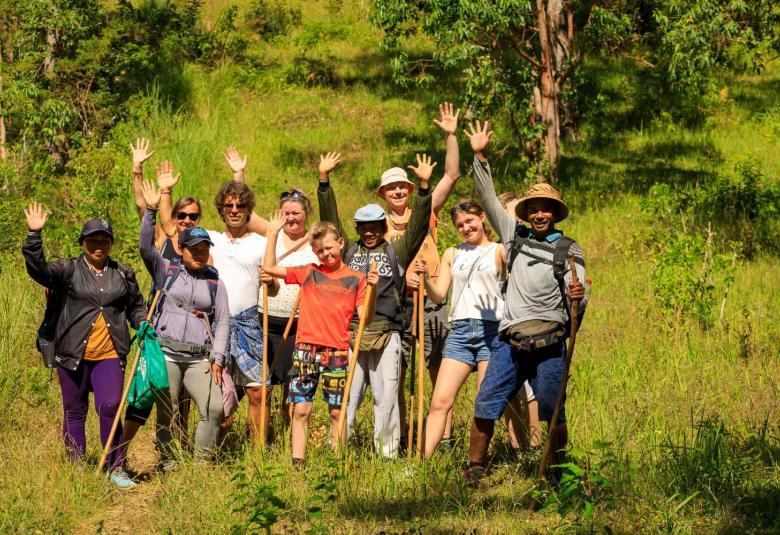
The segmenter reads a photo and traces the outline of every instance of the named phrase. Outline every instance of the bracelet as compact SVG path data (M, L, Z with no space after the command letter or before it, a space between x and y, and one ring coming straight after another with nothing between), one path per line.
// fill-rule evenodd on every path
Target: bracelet
M164 194L170 195L172 192L172 190L170 189L161 189L160 192L161 195Z

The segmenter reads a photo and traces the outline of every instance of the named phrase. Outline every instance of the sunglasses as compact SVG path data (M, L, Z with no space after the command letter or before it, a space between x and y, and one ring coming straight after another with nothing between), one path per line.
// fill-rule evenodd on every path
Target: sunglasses
M247 204L245 203L227 203L223 204L223 209L231 210L232 209L236 209L243 210L247 208Z
M200 217L200 213L190 213L181 211L176 214L177 220L182 221L188 219L194 222L198 221Z
M301 200L305 202L309 202L308 201L302 192L294 190L289 191L285 191L280 194L280 201L293 200Z
M450 209L450 216L453 217L458 212L467 212L472 209L478 208L477 206L471 203L467 202L464 202L457 204Z

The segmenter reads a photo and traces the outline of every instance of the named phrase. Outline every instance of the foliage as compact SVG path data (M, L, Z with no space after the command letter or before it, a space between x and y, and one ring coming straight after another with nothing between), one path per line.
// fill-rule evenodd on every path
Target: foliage
M347 479L343 466L336 457L330 457L329 462L325 464L324 469L313 479L310 493L308 498L307 517L313 523L306 532L311 535L322 535L330 533L326 519L327 507L335 505L338 496L337 492L339 484Z
M277 495L279 479L282 475L281 471L267 467L259 467L253 462L248 462L235 471L232 479L235 485L231 500L233 504L233 512L240 515L240 520L231 527L231 532L235 535L246 533L270 533L273 525L278 521L280 513L285 509L286 503Z
M247 23L263 38L269 40L281 36L286 35L294 28L300 25L302 17L301 8L285 0L252 0L249 7L246 17Z

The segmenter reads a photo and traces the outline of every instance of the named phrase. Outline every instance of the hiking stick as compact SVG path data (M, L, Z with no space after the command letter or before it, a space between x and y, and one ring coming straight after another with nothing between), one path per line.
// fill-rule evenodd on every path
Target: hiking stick
M408 368L409 372L410 394L409 415L407 425L407 454L410 459L413 455L413 443L415 416L415 378L414 373L417 342L417 329L418 325L417 318L417 307L418 303L417 290L415 290L413 294L412 331L412 335L414 339L413 343L410 349L410 359Z
M142 342L140 339L135 353L130 371L129 377L124 385L122 395L111 429L96 470L96 475L100 475L101 472L111 448L112 443L123 411L126 405L126 399L139 362ZM158 289L154 296L146 317L146 322L150 321L162 292Z
M362 313L360 317L352 356L349 360L349 365L341 407L339 414L337 426L337 438L336 442L338 451L343 437L350 391L356 366L357 365L362 337L365 327L368 310L374 296L375 286L369 285L364 298ZM370 271L375 272L377 268L377 261L371 263Z
M553 440L560 408L566 396L566 391L568 382L571 363L573 356L578 328L579 300L572 300L571 304L570 319L570 337L565 358L562 382L559 390L551 420L549 424L547 436L539 468L538 479L541 480L544 476L547 466L547 461L552 449ZM578 282L576 267L573 257L569 256L568 261L572 278L572 282ZM536 501L532 499L531 504L532 509L536 507Z
M419 276L418 307L418 360L417 367L418 373L417 382L418 399L417 408L417 458L422 460L423 435L424 423L423 419L424 415L424 375L425 363L424 340L425 336L424 313L424 300L425 296L424 287L424 275L420 272Z
M267 404L267 391L268 371L267 366L268 344L268 283L263 282L262 286L263 292L263 342L262 365L261 400L260 413L260 424L259 435L256 439L260 446L264 446L266 441L267 425L266 419L268 411Z
M273 364L272 363L271 374L275 373L277 371L280 361L280 354L288 338L300 304L301 296L300 289L294 303L284 331L282 339ZM294 408L294 403L290 402L288 405L288 414L290 421L292 420ZM284 400L284 388L282 388L282 396L280 412L283 410Z

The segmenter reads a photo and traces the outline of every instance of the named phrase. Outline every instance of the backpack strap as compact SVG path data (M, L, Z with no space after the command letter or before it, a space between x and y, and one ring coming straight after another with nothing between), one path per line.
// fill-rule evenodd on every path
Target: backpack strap
M379 246L378 251L386 253L390 264L395 289L397 293L396 299L400 307L404 307L404 300L400 297L405 295L405 278L401 275L396 253L394 248L389 242L385 241ZM347 265L359 251L361 247L359 242L353 242L344 257L344 261ZM367 273L371 262L366 263L365 272ZM367 260L370 255L370 251L367 250Z
M178 259L171 259L166 269L166 277L160 289L162 295L162 299L171 299L175 305L193 314L198 317L201 317L205 314L212 318L214 313L216 298L219 282L218 274L214 268L209 267L209 271L208 278L206 279L211 299L211 306L209 311L203 311L189 305L172 296L169 292L182 269L181 261ZM162 303L158 303L157 309L159 313L162 309Z
M552 264L554 277L558 285L562 300L562 306L567 312L567 320L566 324L568 329L570 321L568 310L566 306L566 294L564 280L565 275L567 271L567 259L570 248L575 242L571 237L563 236L557 241L553 256L553 260Z
M510 245L509 255L506 270L507 268L507 280L508 280L514 263L524 244L527 242L530 232L527 227L518 224L513 240Z

